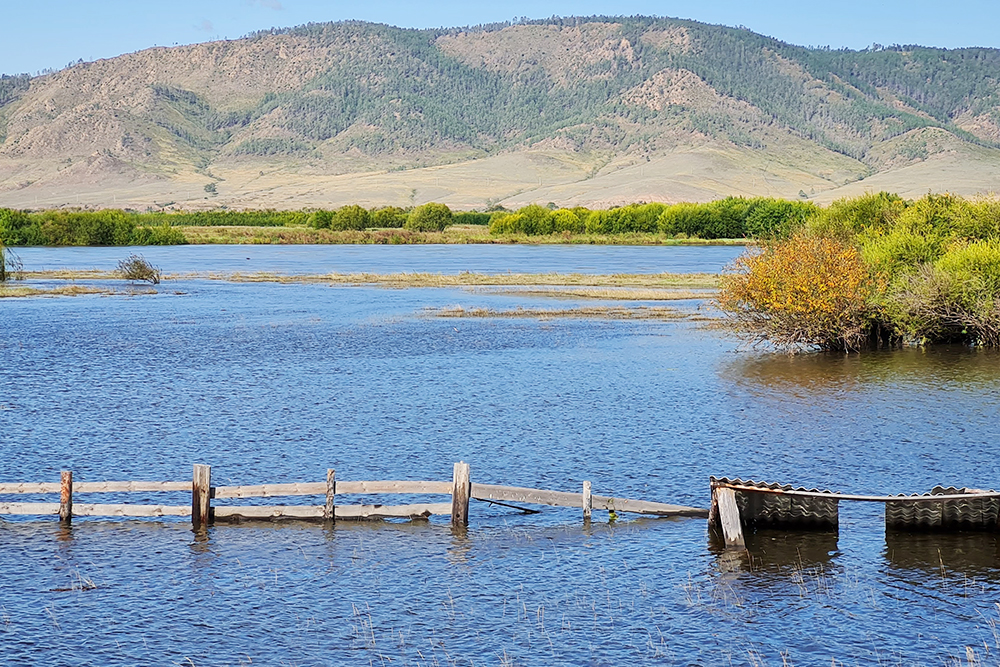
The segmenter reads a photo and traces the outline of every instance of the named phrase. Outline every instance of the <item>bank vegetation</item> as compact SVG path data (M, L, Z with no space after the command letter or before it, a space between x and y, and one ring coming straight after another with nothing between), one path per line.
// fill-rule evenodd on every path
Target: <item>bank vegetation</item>
M884 192L836 202L743 255L722 275L718 303L734 329L753 343L769 343L784 349L856 350L903 345L945 343L994 347L1000 345L1000 200L989 198L970 200L951 195L929 195L912 202Z

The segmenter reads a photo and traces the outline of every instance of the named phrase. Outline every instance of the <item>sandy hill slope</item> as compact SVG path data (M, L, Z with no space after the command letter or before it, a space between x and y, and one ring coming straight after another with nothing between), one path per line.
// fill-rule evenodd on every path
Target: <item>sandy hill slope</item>
M995 190L1000 167L1000 51L988 49L941 50L910 46L857 52L805 49L742 30L669 19L596 17L561 19L469 29L411 30L354 22L319 24L262 33L238 40L148 50L75 66L43 77L0 77L0 206L261 207L331 207L354 201L369 205L442 201L459 208L540 203L607 205L643 200L707 200L731 194L806 197L822 201L870 189L890 188L909 195L946 190L970 195Z

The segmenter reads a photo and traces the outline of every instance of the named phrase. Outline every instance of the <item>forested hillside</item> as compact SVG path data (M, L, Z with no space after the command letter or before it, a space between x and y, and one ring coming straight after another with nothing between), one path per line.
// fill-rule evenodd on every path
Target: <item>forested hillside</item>
M760 189L790 189L808 197L872 176L910 167L943 154L1000 166L1000 51L989 49L939 50L913 46L876 47L865 51L812 49L791 45L744 30L671 19L587 17L454 29L410 30L356 22L317 24L258 33L241 40L146 50L34 78L4 75L0 81L0 203L61 196L69 188L99 190L111 183L151 199L156 192L236 205L253 187L275 193L299 178L305 191L337 175L382 172L386 201L431 196L424 168L529 153L557 161L565 174L548 182L543 176L501 186L504 175L484 166L486 180L498 179L493 202L538 189L538 196L583 198L583 183L643 198L652 187L623 189L626 170L647 161L657 163L639 172L638 180L681 178L658 159L683 154L694 172L703 162L724 160L722 184L685 182L661 199L682 199L687 186L697 199L732 194L784 194Z

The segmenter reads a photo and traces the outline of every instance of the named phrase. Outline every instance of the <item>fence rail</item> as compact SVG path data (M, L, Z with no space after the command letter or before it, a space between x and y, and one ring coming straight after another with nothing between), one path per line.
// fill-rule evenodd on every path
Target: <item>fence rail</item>
M60 483L0 483L0 496L60 494L60 502L0 502L0 515L57 515L67 525L76 516L143 517L188 516L196 529L217 521L265 520L282 518L319 520L396 518L415 519L450 515L453 526L467 526L470 499L500 503L537 504L581 509L588 520L593 509L661 516L707 517L708 510L662 503L592 495L590 481L583 482L581 493L486 484L471 483L469 464L455 463L452 481L337 481L335 470L327 470L327 481L233 486L211 486L211 466L194 465L191 481L118 481L73 483L72 471L62 471ZM191 505L109 504L75 503L77 495L93 493L156 493L161 492L191 492ZM451 496L448 502L396 505L366 504L337 504L337 496L384 494L427 495ZM213 505L212 500L284 497L293 496L324 496L325 502L319 505Z

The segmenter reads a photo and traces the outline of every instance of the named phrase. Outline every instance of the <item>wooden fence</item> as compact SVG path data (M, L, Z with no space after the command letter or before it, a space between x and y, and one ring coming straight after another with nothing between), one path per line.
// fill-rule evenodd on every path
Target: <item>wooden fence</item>
M669 504L592 495L590 482L585 480L580 493L472 483L468 463L455 463L452 481L338 481L334 469L327 470L326 481L242 486L211 486L211 466L195 464L191 481L73 482L72 471L62 471L60 483L0 483L0 496L20 494L59 494L59 503L0 502L0 514L25 515L57 515L68 525L74 516L146 517L190 516L193 526L198 529L217 521L264 520L285 518L315 520L398 518L418 519L438 515L450 516L453 526L467 526L471 498L527 511L510 503L537 504L581 509L586 520L594 509L659 516L708 517L708 510ZM77 503L76 496L82 494L191 492L191 505L103 504ZM342 505L337 503L338 496L400 494L451 496L447 502L399 505ZM281 497L322 495L326 501L320 505L213 505L213 500Z

